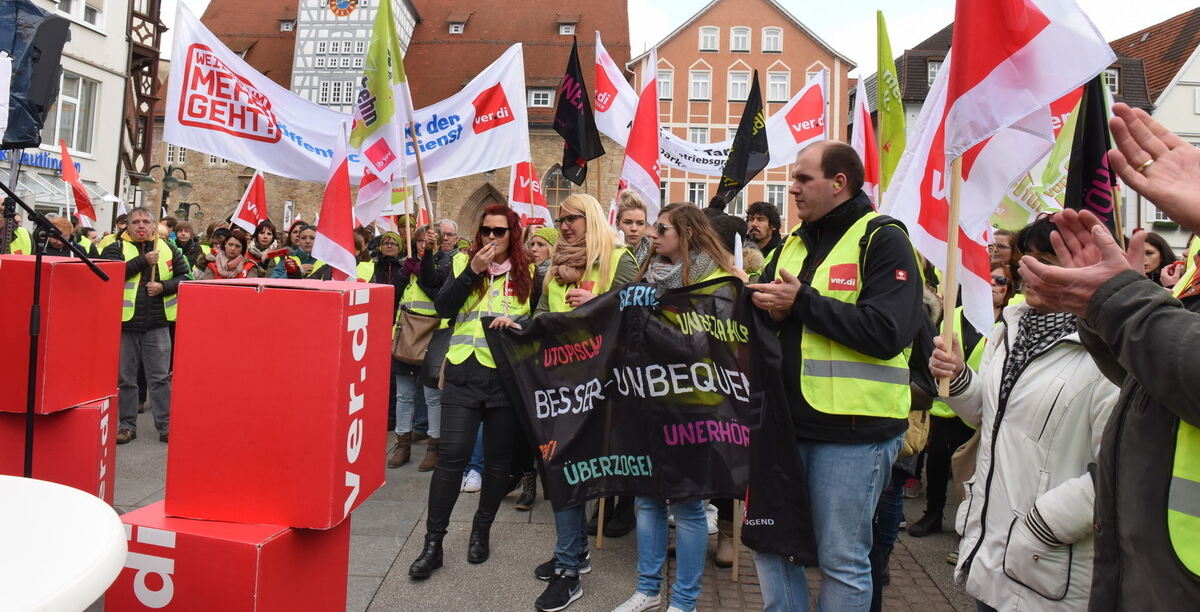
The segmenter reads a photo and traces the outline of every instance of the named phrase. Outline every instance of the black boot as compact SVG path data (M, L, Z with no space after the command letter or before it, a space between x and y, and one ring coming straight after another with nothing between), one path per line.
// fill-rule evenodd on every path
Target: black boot
M425 544L422 553L410 566L409 573L410 578L417 579L425 579L431 576L434 570L442 567L443 559L443 550L442 543L443 535L427 534L425 538Z
M515 508L519 511L527 511L531 510L536 500L537 488L537 475L536 471L529 471L522 476L521 485L522 490L516 502Z
M634 496L622 496L617 499L612 512L611 519L607 520L604 529L604 533L605 537L614 538L622 537L632 531L636 523L635 518Z
M938 533L942 531L943 516L941 512L932 513L927 511L920 520L908 527L908 533L911 537L918 538L927 536L934 533Z
M474 564L480 564L487 561L490 553L490 524L482 527L474 524L469 538L468 553L467 558L469 563Z

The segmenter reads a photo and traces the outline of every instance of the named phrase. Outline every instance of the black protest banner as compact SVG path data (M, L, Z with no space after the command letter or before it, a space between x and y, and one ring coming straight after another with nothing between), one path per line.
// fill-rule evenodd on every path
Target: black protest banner
M488 342L522 406L521 419L541 457L547 494L556 509L571 507L591 499L613 495L640 495L662 500L748 498L743 540L754 549L798 556L815 564L807 495L782 389L779 342L760 312L751 306L748 293L737 279L720 279L675 290L658 291L646 284L633 284L597 297L575 311L541 315L521 330L489 331Z

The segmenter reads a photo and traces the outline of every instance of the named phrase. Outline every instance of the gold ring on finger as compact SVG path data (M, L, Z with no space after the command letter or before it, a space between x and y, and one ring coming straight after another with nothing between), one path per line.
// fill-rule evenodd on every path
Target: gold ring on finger
M1153 158L1150 158L1136 168L1136 171L1144 174L1146 169L1155 161Z

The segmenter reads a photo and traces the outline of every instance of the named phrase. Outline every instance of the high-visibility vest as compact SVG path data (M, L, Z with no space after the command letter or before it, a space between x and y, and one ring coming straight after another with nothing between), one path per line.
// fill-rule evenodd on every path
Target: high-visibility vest
M1182 564L1194 575L1200 576L1200 509L1200 429L1181 420L1178 428L1171 483L1169 489L1167 508L1167 520L1168 530L1173 549Z
M449 362L456 365L462 363L469 357L473 355L480 364L489 368L496 367L491 351L487 344L481 319L485 317L497 317L506 316L513 318L530 314L531 306L528 300L520 301L517 297L509 295L511 288L510 275L506 274L493 278L482 297L472 291L463 307L467 310L460 310L451 337L447 358ZM456 278L468 265L468 257L464 252L454 255L452 278ZM529 272L533 274L532 264Z
M117 233L111 233L101 238L97 246L98 251L102 252L111 244L116 240L118 236Z
M578 282L570 285L565 285L556 280L552 275L547 275L547 305L549 312L565 312L573 309L567 303L566 298L569 291L574 288L583 288L598 296L610 290L621 258L627 254L632 255L626 247L620 246L613 249L610 257L608 278L599 280L600 268L598 263L585 273Z
M359 282L370 282L374 274L375 266L374 262L358 262L356 266L356 280Z
M9 254L16 254L33 255L32 242L29 232L23 227L18 226L15 230L12 238L10 242Z
M79 239L78 244L85 254L89 253L93 243L91 240L86 237L81 235Z
M397 322L403 308L418 314L436 317L437 313L433 301L424 290L419 287L415 273L410 278L401 295L400 307L397 311ZM448 319L442 319L439 329L443 329L449 327Z
M308 276L301 276L304 278L314 275L318 270L326 265L324 261L317 260L312 263L312 267L311 271ZM299 266L303 265L300 258L297 256L288 256L289 259L291 259Z
M164 240L157 238L153 242L158 255L156 281L160 282L173 279L173 268L172 263L173 253L170 247ZM141 275L140 273L126 279L124 286L122 318L123 322L131 320L135 311L138 289ZM174 321L176 317L178 294L166 295L165 293L160 296L163 301L164 313L168 321ZM142 254L132 242L122 240L122 253L125 261L129 261Z
M988 336L983 335L968 354L964 348L963 352L966 356L966 366L978 373ZM963 350L963 306L958 306L954 312L954 331L956 344ZM930 411L933 416L946 418L957 417L956 413L943 401L935 399Z
M1183 274L1171 291L1173 296L1177 298L1188 288L1197 272L1196 256L1200 251L1200 235L1193 238L1188 247L1185 259L1185 270Z
M806 326L803 330L800 349L801 360L800 389L805 399L815 410L828 414L897 418L906 418L911 407L909 360L911 345L889 359L879 359L863 354L823 336ZM863 249L868 248L877 228L865 240L865 247L860 245L869 223L878 213L868 212L846 231L825 259L816 267L810 284L821 296L852 304L856 303L862 284L860 262ZM803 240L793 232L778 252L776 271L786 269L799 275L809 251ZM842 288L830 289L835 284Z

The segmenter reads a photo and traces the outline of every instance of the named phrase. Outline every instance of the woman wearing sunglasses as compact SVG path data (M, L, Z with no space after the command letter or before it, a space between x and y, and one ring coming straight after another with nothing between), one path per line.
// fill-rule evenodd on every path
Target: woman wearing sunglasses
M455 321L446 360L441 401L441 438L438 461L429 488L427 528L423 552L409 567L410 578L425 579L442 566L443 553L442 542L481 423L483 428L485 464L478 508L475 514L466 559L474 565L488 560L490 528L501 501L508 491L512 451L519 426L515 410L499 376L481 324L484 317L494 317L491 328L510 327L529 317L536 298L532 264L519 242L519 218L507 205L490 205L482 212L477 235L468 253L454 255L451 274L433 301L438 315Z
M636 592L613 612L637 612L660 609L662 601L663 566L668 552L668 506L674 517L677 570L669 601L669 612L695 610L701 591L701 579L706 561L708 533L704 499L662 501L640 496L636 498L638 555ZM654 249L642 270L640 280L653 284L658 290L669 290L720 278L733 276L745 279L744 273L736 268L732 257L725 249L704 212L690 204L671 204L662 211L649 233Z
M632 254L622 245L615 244L614 234L607 224L607 216L595 198L585 194L573 194L562 202L560 216L555 222L559 236L544 282L544 287L535 314L563 312L577 308L597 296L632 281L637 273L637 266ZM534 605L544 611L560 610L583 595L579 574L589 572L586 529L586 505L581 505L554 513L557 537L554 558L535 568L535 577L550 583ZM620 519L621 507L618 503L613 522ZM632 521L632 509L630 505L627 523Z

